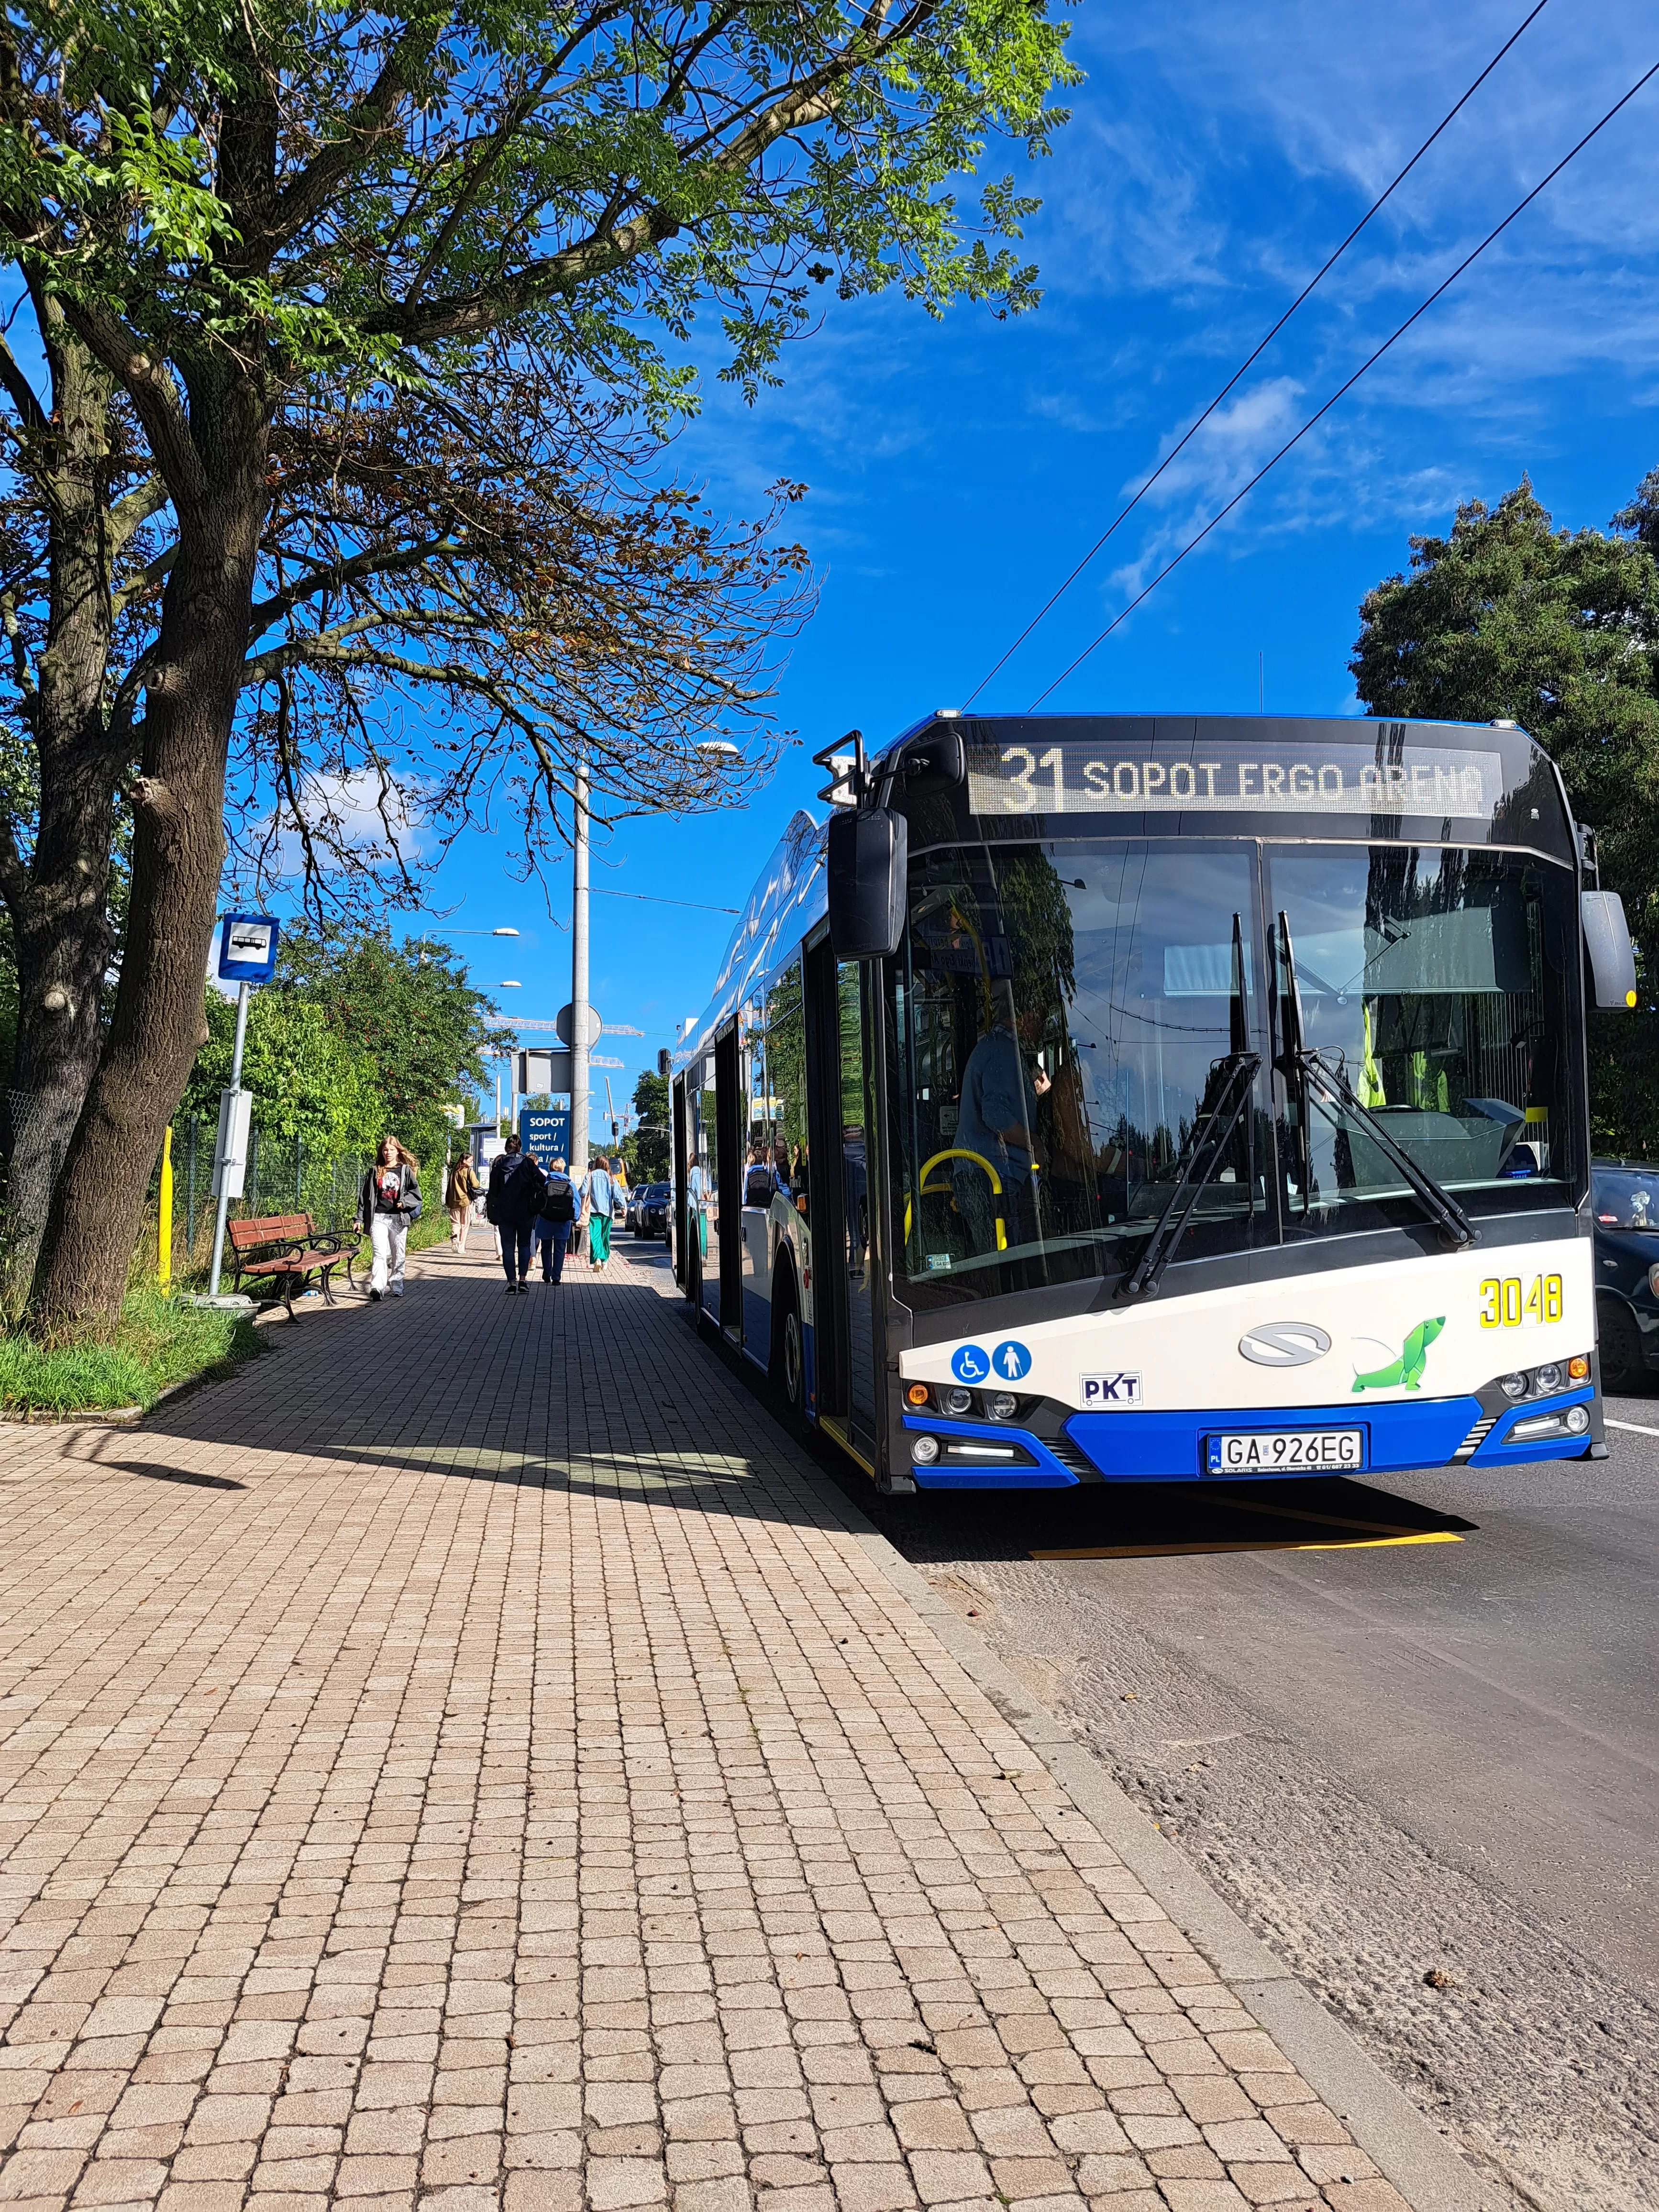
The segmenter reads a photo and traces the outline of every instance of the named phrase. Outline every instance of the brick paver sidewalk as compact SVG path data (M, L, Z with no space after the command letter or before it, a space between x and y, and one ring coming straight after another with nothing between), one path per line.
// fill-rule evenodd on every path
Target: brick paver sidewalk
M838 1493L704 1346L643 1247L593 1280L508 1301L489 1260L431 1259L404 1301L276 1325L274 1355L132 1431L0 1430L0 2195L46 2207L319 2208L336 2198L461 2212L609 2212L671 2200L679 2212L895 2212L915 2203L1030 2212L1213 2212L1249 2203L1398 2212L1402 2203L890 1582Z

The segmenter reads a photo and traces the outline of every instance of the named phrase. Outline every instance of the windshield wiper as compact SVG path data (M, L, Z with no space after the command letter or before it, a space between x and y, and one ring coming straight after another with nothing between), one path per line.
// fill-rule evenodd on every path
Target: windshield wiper
M1124 1285L1126 1296L1154 1295L1204 1191L1218 1173L1239 1119L1247 1109L1262 1057L1245 1046L1248 1031L1244 991L1244 967L1240 916L1233 915L1231 1050L1212 1064L1205 1091L1182 1158L1182 1172L1157 1221L1140 1258ZM1247 1199L1253 1215L1255 1200L1253 1129L1247 1119Z
M1309 1094L1314 1093L1334 1121L1344 1112L1355 1121L1408 1188L1452 1249L1463 1249L1479 1242L1476 1229L1457 1200L1405 1151L1382 1122L1359 1099L1343 1074L1306 1045L1296 963L1287 915L1282 909L1278 917L1287 994L1283 1024L1286 1045L1281 1065L1288 1079L1294 1075L1298 1092L1304 1212L1311 1200L1311 1147L1308 1118Z

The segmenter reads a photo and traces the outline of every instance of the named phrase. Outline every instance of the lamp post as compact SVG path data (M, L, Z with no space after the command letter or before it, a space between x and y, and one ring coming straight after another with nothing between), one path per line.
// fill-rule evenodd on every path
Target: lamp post
M496 1081L496 1133L499 1137L501 1120L501 1076L498 1064ZM507 1119L511 1121L514 1115L514 1107L516 1093L515 1085L509 1081ZM503 979L497 985L497 989L520 988L522 984L516 979ZM517 935L517 931L508 933L491 933ZM506 1060L511 1069L510 1054Z
M586 1012L589 999L589 781L585 753L578 752L574 763L572 986L571 997L569 1170L578 1183L588 1170L590 1040L586 1031Z

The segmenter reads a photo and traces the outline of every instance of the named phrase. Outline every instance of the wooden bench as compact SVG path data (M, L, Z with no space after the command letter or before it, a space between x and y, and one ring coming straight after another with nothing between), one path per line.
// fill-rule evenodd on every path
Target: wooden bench
M240 1291L243 1277L272 1279L292 1320L295 1318L293 1300L310 1276L318 1277L326 1303L334 1303L331 1276L343 1258L346 1262L350 1286L356 1288L353 1264L362 1241L356 1232L318 1231L309 1212L233 1221L227 1223L232 1253L235 1290Z

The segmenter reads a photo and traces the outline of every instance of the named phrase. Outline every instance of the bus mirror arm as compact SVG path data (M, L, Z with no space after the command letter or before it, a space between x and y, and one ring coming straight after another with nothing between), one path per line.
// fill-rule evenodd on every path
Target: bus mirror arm
M1153 1229L1137 1265L1124 1285L1125 1295L1137 1297L1154 1295L1186 1230L1199 1200L1218 1170L1238 1121L1248 1106L1261 1060L1260 1054L1232 1051L1213 1063L1181 1175Z

